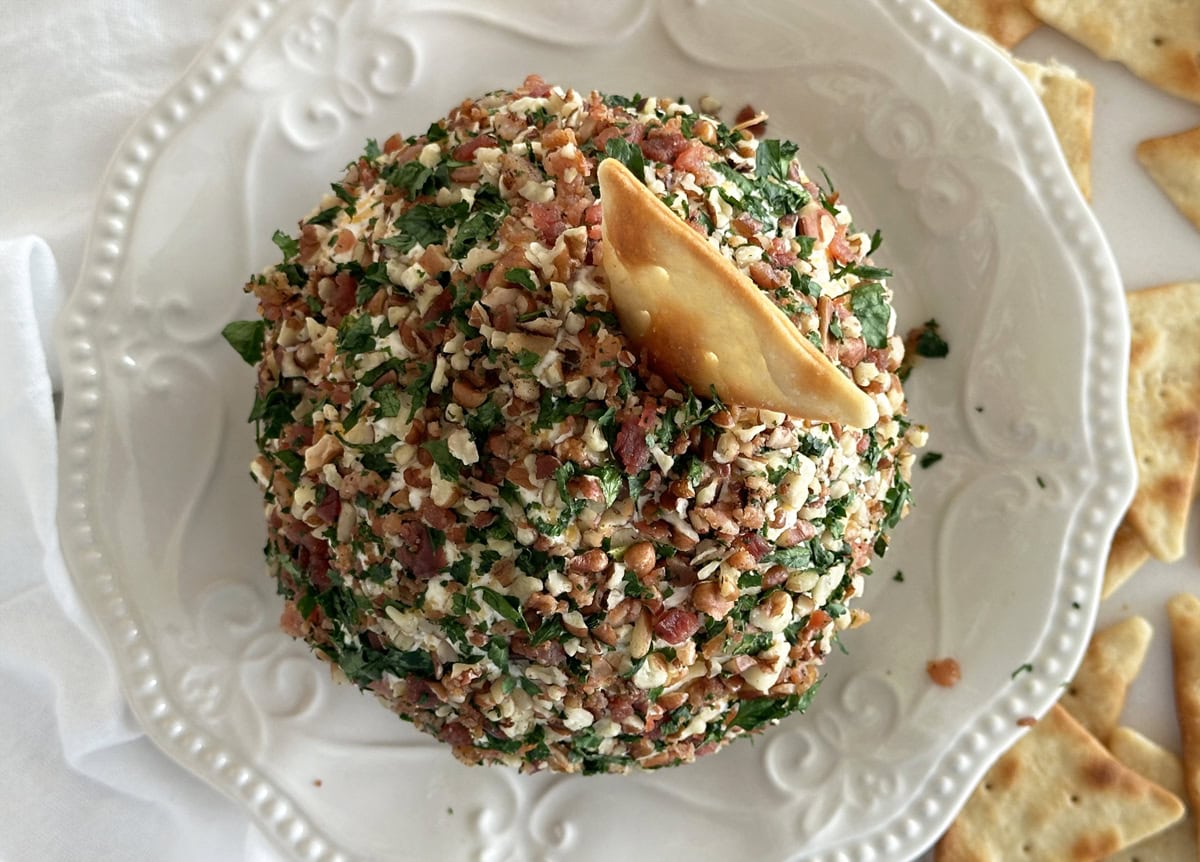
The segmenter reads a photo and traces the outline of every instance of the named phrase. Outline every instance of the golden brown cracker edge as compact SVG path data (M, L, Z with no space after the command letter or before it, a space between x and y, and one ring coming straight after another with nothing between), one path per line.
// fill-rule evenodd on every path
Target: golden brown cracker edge
M1139 474L1138 489L1126 517L1156 558L1170 563L1184 555L1188 521L1200 459L1200 350L1186 348L1200 343L1200 282L1163 285L1126 294L1131 328L1131 346L1128 399L1130 427Z
M1200 127L1173 135L1145 140L1138 145L1136 152L1139 162L1174 205L1196 228L1200 230Z
M1102 598L1106 599L1128 580L1145 562L1149 557L1150 553L1137 530L1124 517L1114 534L1106 564L1102 589Z
M1092 189L1091 178L1092 138L1095 90L1091 83L1077 75L1073 69L1055 61L1045 64L1014 58L1014 64L1029 79L1045 108L1074 179L1087 200L1091 201Z
M1200 813L1200 598L1190 594L1180 594L1169 600L1167 607L1171 630L1174 688L1177 714L1183 747L1184 781L1192 811ZM1196 826L1200 830L1200 815ZM1200 831L1196 841L1200 844Z
M1102 59L1119 61L1147 82L1179 97L1200 103L1200 18L1193 3L1182 0L1024 0L1027 9L1042 21L1089 48Z
M1095 631L1076 675L1063 693L1060 703L1082 726L1102 742L1106 742L1118 722L1129 687L1141 669L1153 632L1151 625L1143 617L1133 616Z
M1019 858L1023 862L1094 862L1164 829L1183 816L1184 806L1178 798L1124 766L1061 707L1055 705L1040 721L990 768L936 848L936 862L1005 862Z
M604 159L598 169L603 210L603 266L613 302L626 334L643 350L661 373L689 384L700 393L712 388L727 403L768 409L808 419L868 428L879 420L874 400L859 388L824 353L800 335L793 324L752 282L656 197L619 160Z
M986 35L1009 50L1041 25L1038 19L1028 11L1020 0L935 0L947 13L965 27Z
M1117 727L1110 736L1108 748L1119 761L1139 774L1177 796L1186 795L1183 766L1175 754L1128 727ZM1193 811L1189 811L1184 818L1161 832L1108 857L1104 862L1195 862L1198 858L1196 827Z

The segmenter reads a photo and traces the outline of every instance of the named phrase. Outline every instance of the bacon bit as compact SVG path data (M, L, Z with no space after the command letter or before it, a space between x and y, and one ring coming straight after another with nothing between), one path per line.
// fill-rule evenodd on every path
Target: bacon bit
M737 113L733 130L748 130L757 137L761 137L765 134L768 117L767 112L759 112L751 104L747 104Z
M435 576L447 563L444 550L435 547L428 526L412 521L407 521L401 525L397 534L402 543L395 551L396 559L418 579L427 580Z
M316 515L322 519L325 523L330 524L336 523L342 507L342 502L340 497L336 491L332 488L325 486L327 489L323 501L315 510Z
M395 133L386 140L383 147L383 153L389 154L400 150L404 145L404 137L399 133Z
M701 625L700 618L695 614L682 608L673 608L666 611L654 624L654 631L658 636L671 645L677 645L692 637L699 629Z
M717 158L715 151L698 140L691 140L674 161L673 166L677 171L692 173L701 184L710 184L715 177L708 165Z
M473 739L469 730L460 722L448 723L442 727L438 735L440 739L456 747L469 746L473 745Z
M839 224L836 231L827 248L828 253L831 258L841 263L849 263L855 261L855 253L846 238L846 225Z
M334 279L335 288L330 299L331 306L339 320L355 307L357 284L356 278L347 273L341 272L336 275ZM332 325L337 321L330 320Z
M1034 727L1037 723L1037 719L1033 716L1024 716L1017 719L1016 724L1022 727Z
M558 237L566 228L561 207L554 203L535 203L530 203L529 212L535 227L539 232L544 243L550 246L554 245Z
M641 414L637 418L629 417L623 422L617 436L615 450L627 473L632 475L641 472L649 465L650 455L646 441L646 434L653 425L655 409L654 404L648 403L643 406Z
M640 147L645 158L661 162L673 162L688 144L688 140L677 130L656 129L640 142Z
M318 787L318 788L322 786L322 780L318 778L319 779L314 779L312 783L314 787Z
M519 656L544 664L558 666L566 662L566 655L561 644L556 640L548 640L531 647L528 636L522 633L514 637L510 643L510 651Z
M535 460L535 475L540 480L544 480L552 476L557 469L561 466L560 460L552 455L544 454L539 454Z
M521 90L533 97L538 98L542 98L550 95L550 88L546 81L539 74L530 74L524 80Z
M771 552L771 545L764 537L757 533L748 533L742 537L742 542L746 550L753 556L756 561L760 560Z
M937 685L948 688L956 685L961 679L961 668L957 660L950 657L938 660L932 660L927 663L926 670L931 680Z
M487 147L488 148L497 147L497 140L489 134L484 134L458 145L453 151L452 156L454 160L469 162L474 160L475 154L478 149Z

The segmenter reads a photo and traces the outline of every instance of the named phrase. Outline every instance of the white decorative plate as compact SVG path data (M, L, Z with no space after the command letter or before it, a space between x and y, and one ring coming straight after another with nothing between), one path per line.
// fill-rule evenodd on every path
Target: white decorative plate
M661 858L792 860L905 860L934 841L985 766L1019 733L1017 719L1044 711L1078 662L1097 608L1098 576L1110 535L1133 490L1133 466L1124 413L1127 334L1116 271L1098 228L1073 187L1034 94L998 55L966 36L924 0L842 0L826 3L672 0L595 3L261 0L246 3L188 74L132 131L111 164L82 277L60 326L68 388L62 429L61 536L78 586L110 639L133 708L153 738L184 765L242 802L287 851L302 860L578 860ZM918 506L870 583L864 604L876 620L845 638L851 654L831 657L828 679L809 714L689 768L627 777L528 777L497 769L469 769L352 688L335 686L305 648L276 631L278 607L259 555L264 535L257 489L246 473L254 442L245 421L253 376L218 337L224 322L253 313L238 286L273 257L271 230L292 225L368 138L421 129L466 95L517 84L531 70L575 88L717 96L733 111L748 101L771 112L771 134L797 139L805 165L828 167L862 225L883 227L881 261L892 268L903 328L936 316L952 347L947 360L924 362L909 381L912 407L945 460L915 476ZM952 690L931 686L924 664L945 655L959 659L964 680Z

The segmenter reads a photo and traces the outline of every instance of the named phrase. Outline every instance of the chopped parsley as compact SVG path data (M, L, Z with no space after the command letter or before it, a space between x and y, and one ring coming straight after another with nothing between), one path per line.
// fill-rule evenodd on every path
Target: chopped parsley
M645 161L640 148L621 137L615 137L608 140L605 145L605 152L608 157L616 159L627 167L634 176L640 181L644 181Z
M923 469L927 469L943 459L942 453L931 451L923 454L920 460L920 465Z
M235 321L228 324L221 331L222 336L246 363L253 365L260 361L263 355L263 348L267 327L266 320L259 319L252 321Z
M860 320L863 338L868 347L878 349L887 348L888 336L888 328L891 317L891 308L888 304L884 286L874 282L868 282L850 290L851 304L851 311Z
M947 356L949 352L949 346L939 333L939 325L936 320L930 319L923 326L916 340L915 350L918 355L928 358L941 358Z

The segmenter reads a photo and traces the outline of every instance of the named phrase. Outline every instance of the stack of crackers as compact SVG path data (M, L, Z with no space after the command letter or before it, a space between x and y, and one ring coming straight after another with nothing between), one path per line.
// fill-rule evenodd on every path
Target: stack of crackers
M1077 675L1056 706L992 766L936 849L938 862L999 862L1003 860L1116 860L1148 862L1200 861L1200 605L1200 598L1184 594L1168 602L1174 669L1175 704L1183 743L1183 760L1129 728L1117 726L1127 690L1139 671L1152 635L1150 623L1135 616L1096 632ZM1135 499L1115 535L1104 578L1103 595L1106 599L1151 556L1169 563L1184 556L1189 511L1200 482L1200 281L1163 285L1126 294L1132 330L1128 407L1140 482ZM936 0L952 17L1010 49L1044 22L1106 59L1120 62L1147 82L1178 97L1200 104L1200 0ZM1093 86L1063 65L1014 61L1040 95L1079 187L1090 201ZM1200 127L1140 143L1135 154L1142 166L1184 216L1200 229Z

